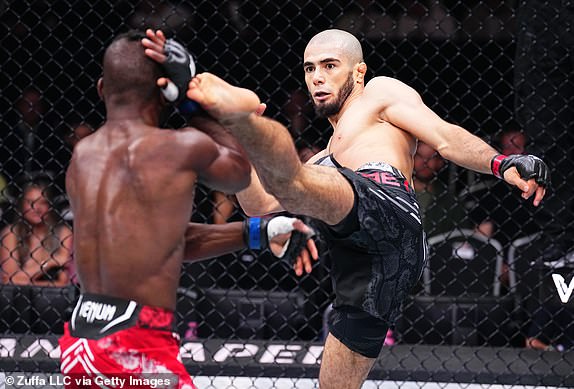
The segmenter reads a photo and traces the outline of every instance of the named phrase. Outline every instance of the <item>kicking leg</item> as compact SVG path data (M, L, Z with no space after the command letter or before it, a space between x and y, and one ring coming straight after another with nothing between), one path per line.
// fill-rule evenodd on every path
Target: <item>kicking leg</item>
M350 184L336 169L311 165L302 165L291 136L287 129L278 122L255 114L260 106L260 101L253 91L232 86L218 77L208 73L204 73L191 80L187 96L201 104L203 108L229 128L245 149L256 170L265 190L275 196L287 211L298 214L303 214L317 218L329 224L335 224L341 221L352 209L354 202L354 192Z

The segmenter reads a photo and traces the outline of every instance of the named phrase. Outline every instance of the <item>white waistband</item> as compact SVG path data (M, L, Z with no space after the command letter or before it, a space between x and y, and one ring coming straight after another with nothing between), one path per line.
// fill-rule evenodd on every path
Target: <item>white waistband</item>
M368 163L361 165L357 170L357 171L366 170L375 170L386 171L395 174L399 171L391 165L387 163L383 162L368 162Z

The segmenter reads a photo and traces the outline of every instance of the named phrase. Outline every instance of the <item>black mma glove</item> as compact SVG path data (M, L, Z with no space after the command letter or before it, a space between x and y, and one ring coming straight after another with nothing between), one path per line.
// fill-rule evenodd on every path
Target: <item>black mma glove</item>
M494 157L491 161L491 172L497 177L503 179L505 171L511 167L515 166L519 174L524 180L528 180L534 178L539 185L546 186L549 184L550 180L548 166L539 158L532 155L510 155L508 156L500 154Z
M193 58L183 45L173 39L167 39L164 46L164 52L166 59L162 66L165 71L165 74L170 81L166 88L162 89L162 93L167 100L174 103L179 104L185 101L189 83L196 73L196 69L195 62Z
M315 233L306 234L294 229L293 222L297 219L284 216L277 216L270 218L250 218L244 222L244 228L243 233L244 241L250 249L268 249L271 241L277 235L282 234L291 233L290 239L285 243L281 252L279 255L272 254L279 258L283 258L293 263L301 251L306 247L308 239L312 237Z

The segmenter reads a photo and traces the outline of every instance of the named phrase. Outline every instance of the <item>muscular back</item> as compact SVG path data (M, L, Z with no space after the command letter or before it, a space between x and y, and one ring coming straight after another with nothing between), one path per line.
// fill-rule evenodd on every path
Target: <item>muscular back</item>
M208 136L194 129L175 130L162 130L139 123L123 122L107 124L76 146L67 174L67 188L74 214L74 256L83 292L96 293L136 300L140 303L174 309L175 305L175 291L178 284L184 246L183 238L192 210L196 181L204 181L225 191L246 184L241 172L229 171L227 183L218 176L217 170L233 168L235 162Z

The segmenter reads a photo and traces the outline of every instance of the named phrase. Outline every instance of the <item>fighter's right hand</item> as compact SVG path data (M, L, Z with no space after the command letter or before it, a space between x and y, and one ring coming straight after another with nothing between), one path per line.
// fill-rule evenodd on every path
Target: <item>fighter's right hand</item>
M161 89L164 96L168 101L172 102L179 103L185 99L189 83L196 73L196 69L195 62L193 58L183 45L173 39L167 39L161 30L154 31L150 29L146 30L146 38L142 39L142 44L145 48L145 54L152 59L161 64L166 74L167 78L159 78L158 85Z

